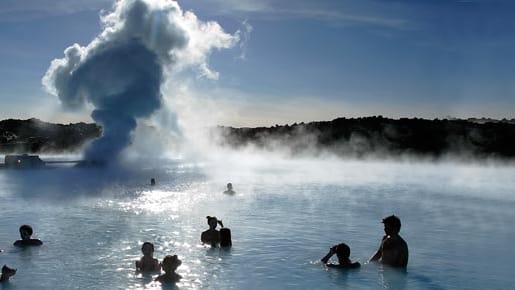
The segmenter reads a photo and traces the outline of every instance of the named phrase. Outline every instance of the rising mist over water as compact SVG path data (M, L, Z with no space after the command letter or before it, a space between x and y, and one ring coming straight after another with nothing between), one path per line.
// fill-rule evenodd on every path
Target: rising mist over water
M221 105L215 100L207 101L189 87L195 78L218 79L218 73L209 67L209 55L215 51L243 45L240 41L250 38L243 32L228 33L216 22L200 20L194 12L182 10L177 1L139 0L118 0L108 12L102 12L100 33L88 44L71 44L64 52L64 57L53 60L42 81L47 91L57 97L65 110L86 109L103 128L102 135L83 150L86 161L110 166L75 166L64 163L53 163L40 170L0 170L0 245L2 262L19 270L8 284L0 284L0 289L164 289L155 279L157 275L135 272L135 261L141 258L141 245L147 241L155 243L155 257L161 261L167 255L178 255L183 262L177 271L183 278L171 289L510 289L514 284L515 253L511 250L515 235L512 225L515 218L515 166L506 162L442 159L437 161L401 154L400 158L379 149L380 158L356 156L342 158L333 152L320 152L319 147L308 145L302 154L295 155L281 140L263 141L265 150L253 144L244 144L236 149L220 146L219 134L210 139L209 125L215 125ZM407 271L399 271L366 261L377 249L384 234L382 219L393 213L402 219L401 234L409 244L410 256ZM200 235L207 227L207 215L219 217L232 232L233 247L229 249L211 248L201 244ZM363 265L357 271L340 271L327 268L319 262L330 246L342 242L351 247L351 259ZM18 226L29 223L44 244L37 248L16 248L11 243L19 237ZM363 135L354 135L345 150L373 148ZM43 161L81 160L82 155L57 156L42 155ZM386 128L379 137L403 137L402 132ZM319 136L307 134L297 144L309 143ZM234 185L235 195L224 194L228 181ZM469 136L476 141L490 140L477 132ZM253 29L244 21L248 33Z
M20 270L10 284L25 289L116 289L162 289L152 280L156 277L137 274L133 262L141 257L140 246L145 241L152 241L156 247L155 257L161 260L167 254L177 254L183 263L177 272L184 277L176 286L180 289L341 289L342 285L354 289L395 289L508 288L514 281L510 272L515 258L508 249L514 237L509 228L514 216L511 208L515 205L513 167L469 164L347 160L335 159L287 159L278 156L239 152L212 153L213 159L193 162L162 159L158 162L128 163L121 167L75 167L63 166L40 170L0 170L0 209L5 216L0 231L3 262ZM401 233L411 248L407 274L364 263L376 249L383 234L381 218L394 213L402 218ZM233 248L227 251L200 246L200 233L207 228L205 215L216 215L233 232ZM331 245L344 241L351 247L351 258L365 264L359 271L344 272L327 270L318 261ZM34 226L35 236L45 242L41 248L22 251L10 245L18 236L17 228L22 222ZM236 194L231 196L222 194L227 182L233 183ZM496 261L485 268L482 256ZM157 180L156 187L149 186L150 177Z
M232 47L238 40L238 36L226 33L216 22L202 22L191 12L183 12L176 1L124 0L116 1L111 12L101 16L102 32L86 46L75 44L64 50L65 58L53 60L43 79L43 84L48 92L58 97L63 107L72 110L88 106L92 107L91 118L103 128L103 134L86 149L85 160L102 163L116 160L121 151L131 143L133 130L137 127L139 120L147 119L158 110L163 109L164 98L174 96L163 96L161 86L180 71L193 67L199 68L199 75L214 79L218 75L207 66L207 57L212 50Z

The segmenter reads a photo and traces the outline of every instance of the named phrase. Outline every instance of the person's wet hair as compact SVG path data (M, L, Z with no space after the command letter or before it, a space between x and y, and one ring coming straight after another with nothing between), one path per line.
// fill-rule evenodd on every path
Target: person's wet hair
M177 255L168 255L166 256L165 256L161 264L163 269L166 271L173 271L177 268L182 264L182 261L178 259Z
M338 258L343 259L349 260L350 254L350 250L349 246L344 243L341 243L337 245L336 249L336 253L338 257Z
M397 232L400 231L401 226L401 222L399 218L396 216L394 214L383 219L382 222L386 225L388 225L397 230Z
M33 230L31 226L26 224L25 224L21 226L20 227L19 229L20 233L23 231L27 232L30 236L31 235L33 234Z
M154 252L154 247L153 243L149 242L144 242L141 247L142 252L144 248L147 244L148 245L151 247L152 252Z

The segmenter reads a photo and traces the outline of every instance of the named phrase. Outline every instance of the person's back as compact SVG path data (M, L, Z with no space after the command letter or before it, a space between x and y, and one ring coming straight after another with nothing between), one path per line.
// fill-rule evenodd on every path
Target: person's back
M232 245L232 241L231 232L229 228L224 228L224 227L220 229L220 246L223 247L231 247Z
M397 267L407 267L408 261L409 256L407 243L404 240L400 235L392 235L383 241L382 246L382 254L380 262L386 265Z

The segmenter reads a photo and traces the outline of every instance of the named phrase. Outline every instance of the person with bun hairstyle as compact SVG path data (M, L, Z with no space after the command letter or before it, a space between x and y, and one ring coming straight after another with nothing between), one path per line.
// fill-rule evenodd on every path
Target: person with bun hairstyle
M201 233L201 242L204 244L208 244L214 247L218 246L220 244L221 236L220 238L220 233L216 228L218 224L218 219L215 217L207 216L207 222L209 226L209 229Z

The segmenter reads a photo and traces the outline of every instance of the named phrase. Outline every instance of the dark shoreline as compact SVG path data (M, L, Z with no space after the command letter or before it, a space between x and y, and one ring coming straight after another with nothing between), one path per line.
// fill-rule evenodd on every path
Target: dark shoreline
M416 118L391 119L378 116L357 118L338 118L333 120L285 125L276 125L271 127L239 128L220 126L213 128L211 137L218 145L233 149L242 149L250 146L261 151L274 151L278 149L292 156L324 156L328 154L346 158L369 159L401 159L414 157L429 160L453 159L460 160L490 160L515 161L515 120L473 119L437 119L431 120ZM77 152L88 142L100 136L103 128L95 124L82 123L68 124L53 124L33 118L26 120L11 119L0 121L0 154L20 153L47 154Z
M0 121L0 153L6 154L11 153L50 153L73 152L80 149L87 142L101 135L101 128L95 124L80 123L68 124L57 124L45 122L34 118L25 120L9 119Z
M277 148L286 149L291 156L322 156L329 153L341 157L364 159L370 158L389 159L394 158L413 157L434 160L439 160L448 158L462 160L478 160L493 159L508 161L515 160L515 120L471 119L464 120L456 119L437 119L431 120L416 118L391 119L379 116L356 118L338 118L331 121L313 122L269 127L247 128L238 128L219 126L218 133L223 137L218 139L218 144L223 146L237 149L251 146L260 150L271 151Z

